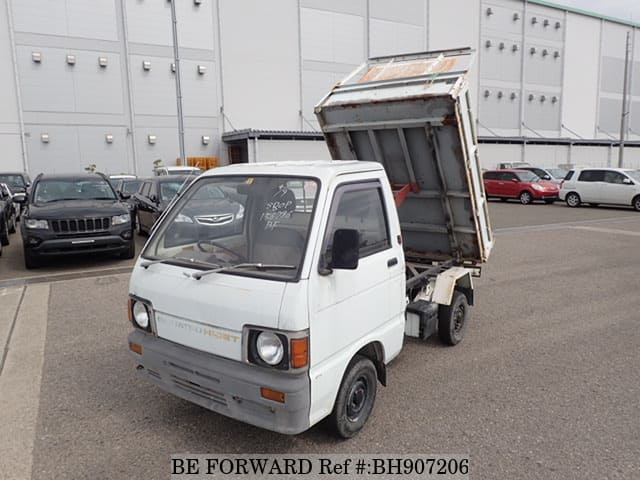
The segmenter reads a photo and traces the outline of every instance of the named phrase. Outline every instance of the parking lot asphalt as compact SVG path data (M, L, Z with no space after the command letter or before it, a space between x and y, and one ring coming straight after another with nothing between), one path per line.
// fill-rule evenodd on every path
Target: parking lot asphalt
M108 260L76 260L72 265L80 279L46 282L46 275L67 273L66 265L55 265L33 274L19 270L19 250L6 249L0 261L3 281L33 275L43 277L38 284L8 283L0 291L0 346L6 345L0 367L0 478L168 478L171 453L458 453L471 455L471 478L620 478L639 478L640 427L639 328L640 214L627 209L589 208L490 202L490 214L496 237L495 249L476 284L476 301L465 340L456 347L442 347L436 340L422 341L407 339L401 355L389 366L387 388L380 388L374 413L365 429L354 439L339 442L321 424L296 437L278 435L231 420L169 395L137 377L125 340L130 329L125 315L128 275L108 270L129 265Z

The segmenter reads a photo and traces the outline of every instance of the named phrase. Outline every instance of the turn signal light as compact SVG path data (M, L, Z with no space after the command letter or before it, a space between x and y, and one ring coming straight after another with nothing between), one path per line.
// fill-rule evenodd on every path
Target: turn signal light
M264 398L281 403L285 403L285 393L273 390L270 389L265 387L261 387L261 396Z
M129 342L129 344L130 350L140 355L142 355L142 346L138 344L131 342Z
M129 298L127 303L127 307L128 319L130 323L133 323L132 308L133 299Z
M294 339L291 340L291 368L300 368L304 367L308 365L309 357L309 337Z

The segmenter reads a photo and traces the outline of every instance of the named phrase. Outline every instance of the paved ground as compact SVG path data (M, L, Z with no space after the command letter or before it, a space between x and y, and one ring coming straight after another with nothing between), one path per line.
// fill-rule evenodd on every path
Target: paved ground
M66 479L92 478L167 478L170 453L184 452L365 453L469 453L473 478L519 479L558 478L640 478L640 352L640 302L638 273L640 265L640 214L624 209L570 209L566 207L492 202L490 208L497 241L493 256L477 283L477 300L465 341L456 348L441 347L436 341L410 341L389 370L389 387L381 388L373 417L361 435L345 443L335 439L320 425L297 437L286 437L254 428L212 413L162 392L137 378L124 341L129 330L125 313L128 275L106 271L94 277L0 288L0 348L6 344L0 371L0 478ZM7 249L0 261L4 281L26 275L17 268L19 251ZM109 262L74 263L79 271L114 266ZM57 273L66 272L65 266L51 267Z

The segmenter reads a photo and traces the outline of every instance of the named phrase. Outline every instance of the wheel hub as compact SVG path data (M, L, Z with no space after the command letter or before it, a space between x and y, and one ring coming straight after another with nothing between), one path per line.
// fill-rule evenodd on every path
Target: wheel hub
M352 421L357 421L365 406L368 393L368 385L366 379L363 377L359 377L350 389L347 405L347 412L346 412L348 420Z

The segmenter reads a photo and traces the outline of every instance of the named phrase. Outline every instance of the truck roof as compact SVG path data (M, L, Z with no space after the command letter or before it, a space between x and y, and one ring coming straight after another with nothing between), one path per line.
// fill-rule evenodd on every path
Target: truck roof
M228 175L233 174L245 175L250 172L253 175L267 175L282 174L298 176L315 177L321 180L328 180L342 174L367 172L376 171L383 171L383 167L378 162L359 161L355 160L345 161L333 161L320 160L316 161L289 161L243 164L236 164L212 169L204 173L202 176Z

